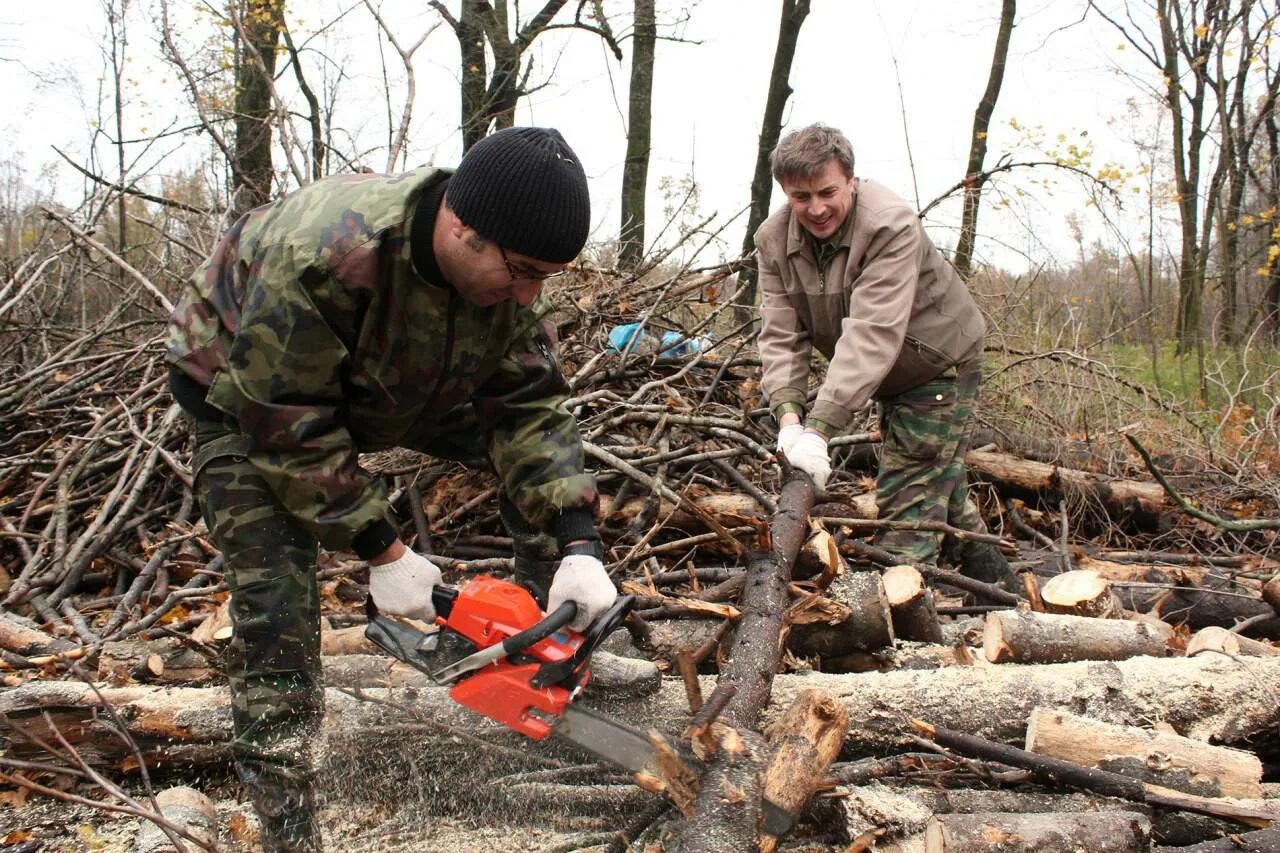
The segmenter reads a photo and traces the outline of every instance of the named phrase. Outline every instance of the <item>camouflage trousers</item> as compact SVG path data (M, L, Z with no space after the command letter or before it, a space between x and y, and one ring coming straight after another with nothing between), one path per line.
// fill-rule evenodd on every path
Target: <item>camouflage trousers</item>
M975 358L931 381L893 397L881 400L880 425L882 440L877 486L877 505L880 519L902 521L939 521L967 531L986 532L986 526L969 495L964 457L969 445L969 424L976 404L981 377L981 360ZM943 544L944 534L909 530L885 530L876 537L876 544L906 561L936 566Z
M249 439L227 423L200 421L196 425L196 447L192 463L196 492L211 539L222 553L234 631L226 659L233 718L232 751L238 775L245 782L261 819L267 850L319 850L319 842L313 819L311 740L324 709L320 665L320 602L316 577L317 539L280 502L246 457ZM554 539L529 527L505 495L500 501L501 516L513 538L517 555L517 577L543 599L556 564ZM415 437L413 449L453 460L483 459L482 435L468 409L445 421L457 427L444 434Z

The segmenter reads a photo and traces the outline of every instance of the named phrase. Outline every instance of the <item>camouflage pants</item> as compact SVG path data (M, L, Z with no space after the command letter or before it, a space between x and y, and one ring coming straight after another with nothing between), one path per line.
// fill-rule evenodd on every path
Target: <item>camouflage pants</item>
M196 492L211 539L222 553L234 630L227 661L233 716L232 750L238 774L248 787L268 838L268 849L295 850L320 849L312 820L312 778L310 741L324 708L320 666L320 603L315 571L318 541L279 501L246 457L249 441L230 424L198 421L193 465ZM531 528L504 496L500 500L501 515L514 540L517 557L517 578L543 597L556 563L554 539ZM433 436L414 436L414 449L450 459L482 459L481 435L468 409L445 421L458 428Z
M906 521L940 521L968 531L986 532L986 527L974 503L969 498L964 456L969 443L968 428L977 399L981 376L980 359L974 359L936 379L881 402L880 424L882 441L877 488L879 519ZM876 537L876 544L909 562L937 565L944 534L909 530L885 530Z

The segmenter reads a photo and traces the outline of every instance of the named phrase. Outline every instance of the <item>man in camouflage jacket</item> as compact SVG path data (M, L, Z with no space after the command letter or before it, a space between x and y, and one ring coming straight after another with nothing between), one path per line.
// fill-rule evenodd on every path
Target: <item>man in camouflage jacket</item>
M773 174L787 195L787 206L774 213L756 232L762 300L759 344L763 373L762 384L780 426L779 449L822 489L831 470L827 443L874 397L880 404L881 453L876 495L880 519L910 522L943 522L965 531L986 532L985 524L968 494L964 457L981 375L980 357L985 321L960 277L929 239L912 207L883 186L854 176L852 146L839 130L814 124L785 136L771 155ZM882 530L876 542L906 563L937 564L943 535L919 529ZM990 544L965 539L955 553L965 574L1011 587L1016 582L1004 557ZM815 348L830 360L814 401L808 406L810 355Z
M584 170L558 131L512 127L475 144L454 172L430 167L394 176L350 175L327 178L246 214L231 228L195 275L169 322L168 360L173 395L196 422L195 483L209 533L222 552L234 626L230 667L236 767L255 801L267 849L319 850L310 783L308 739L322 710L319 661L319 599L315 574L316 547L353 550L370 564L370 594L383 612L431 620L431 589L442 579L437 566L402 545L389 518L385 485L358 466L358 453L400 446L455 460L487 456L501 481L500 509L516 545L516 574L550 609L569 599L580 605L576 626L583 627L615 600L594 524L595 482L586 472L578 426L563 405L568 389L553 352L554 334L540 286L580 252L589 227L589 200Z

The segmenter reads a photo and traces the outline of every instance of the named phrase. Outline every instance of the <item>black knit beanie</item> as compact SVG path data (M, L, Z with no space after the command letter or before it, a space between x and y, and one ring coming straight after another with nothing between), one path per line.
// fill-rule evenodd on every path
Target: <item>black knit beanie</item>
M517 127L501 130L477 142L463 157L447 187L447 204L465 225L503 248L549 263L568 263L576 257L585 244L589 228L590 208L586 175L576 155L557 130L537 127Z

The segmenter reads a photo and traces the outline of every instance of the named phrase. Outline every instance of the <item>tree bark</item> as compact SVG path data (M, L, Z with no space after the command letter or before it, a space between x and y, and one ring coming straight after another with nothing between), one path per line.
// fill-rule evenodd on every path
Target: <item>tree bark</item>
M811 796L823 781L827 770L839 753L848 724L848 712L832 699L816 691L804 691L765 735L774 753L764 773L764 796L793 820L802 814ZM762 853L771 853L776 847L778 837L790 829L789 825L771 826L766 816L765 829L760 847Z
M261 60L261 68L237 35L236 76L234 104L235 143L234 151L232 220L271 199L274 179L272 160L272 126L271 80L276 64L276 47L284 26L285 4L279 0L234 0L242 5L240 15L244 33Z
M1062 711L1038 708L1031 714L1024 745L1029 752L1062 759L1205 797L1257 798L1261 796L1262 763L1252 752L1211 745L1178 735L1129 726L1117 726Z
M1242 655L1251 656L1273 656L1280 655L1280 649L1270 643L1251 639L1238 635L1218 626L1208 626L1197 632L1187 644L1186 652L1188 656L1207 651L1214 651L1234 656Z
M755 249L754 233L768 216L773 184L769 158L780 137L783 111L792 91L788 80L801 27L810 10L810 0L783 0L777 41L757 150L756 162L751 185L751 201L742 253L745 256ZM742 276L750 285L741 298L745 305L753 305L756 299L756 275L751 271L743 271Z
M622 181L618 266L624 270L635 270L643 258L645 243L645 204L650 149L652 89L656 33L654 0L634 0L634 27L632 62L630 75L627 149Z
M1119 660L1140 656L1164 657L1167 653L1167 638L1172 635L1172 628L1166 633L1145 622L1012 611L997 611L988 614L983 643L985 656L991 663L1056 663L1087 660Z
M1150 848L1151 826L1148 818L1138 813L1121 811L1038 814L958 814L935 816L926 829L925 848L928 853L980 853L987 850L1005 853L1036 853L1048 850L1087 850L1093 853L1144 853Z
M892 634L899 639L929 643L941 643L943 638L931 590L924 583L923 576L914 567L905 565L889 568L883 575L885 594L892 613Z
M1069 493L1079 494L1102 505L1112 517L1132 517L1147 526L1156 527L1161 516L1171 511L1162 487L1154 482L1113 479L1104 475L1035 462L1006 454L972 450L965 455L966 466L986 479L1029 494L1047 494L1058 498Z
M985 158L989 125L1001 88L1016 9L1016 0L1003 0L1000 21L986 89L975 111L969 157L967 165L961 228L954 259L957 270L967 279L971 273L972 256L976 237L977 222L983 183L983 166Z
M796 654L832 658L850 654L855 651L867 651L883 648L892 644L894 640L892 617L881 576L878 571L846 571L833 580L825 595L832 606L823 606L820 611L828 617L816 621L792 622L787 638L787 647Z
M843 749L850 757L896 750L912 743L904 721L910 718L926 719L995 740L1021 742L1030 713L1037 707L1064 709L1120 725L1145 725L1159 718L1187 737L1228 745L1274 730L1276 707L1273 690L1280 686L1280 658L1257 658L1244 667L1229 658L1207 656L1028 666L986 665L851 675L812 673L776 677L765 722L782 713L805 690L821 690L842 705L851 718ZM433 760L457 754L456 739L464 736L469 745L460 759L490 750L537 759L571 754L553 738L535 744L452 703L444 689L384 657L350 656L324 659L326 683L335 684L337 669L362 671L364 685L392 682L395 688L365 688L369 701L361 701L332 686L326 690L326 714L322 729L335 762L348 760L343 746L371 761L395 762L401 745L412 746L413 757ZM230 712L226 688L133 686L101 688L149 759L170 764L204 765L229 758ZM0 712L7 716L5 727L41 727L40 710L47 710L94 766L111 766L127 757L127 749L92 712L101 703L91 688L76 682L32 681L0 692ZM642 728L677 737L689 721L684 685L669 677L655 695L615 700L598 696L590 704ZM21 738L13 738L9 748L15 758L32 750ZM469 787L484 783L481 768L469 770L475 777ZM702 677L703 695L710 695L715 681ZM360 659L370 663L354 667L349 662Z
M770 527L773 552L754 556L749 563L747 580L740 603L741 614L736 636L717 683L737 688L720 718L727 730L718 737L718 747L702 773L693 809L673 849L691 851L752 849L757 845L763 782L761 776L765 761L763 741L756 732L760 713L769 704L775 674L781 660L783 620L787 601L787 586L794 561L808 533L807 518L814 499L812 484L806 475L794 473L784 485Z

